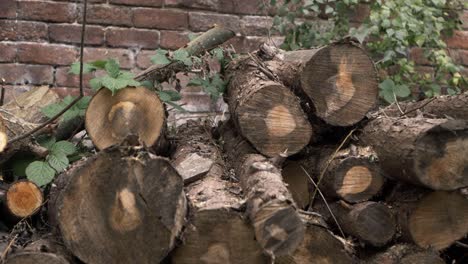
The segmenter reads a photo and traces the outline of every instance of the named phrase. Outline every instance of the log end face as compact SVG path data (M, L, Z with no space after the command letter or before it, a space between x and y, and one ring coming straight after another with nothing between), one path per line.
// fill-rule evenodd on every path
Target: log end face
M7 207L13 215L19 218L23 218L28 217L34 214L41 206L43 202L43 196L41 191L38 186L29 181L20 181L13 184L8 190L6 194Z
M18 253L9 257L8 258L5 262L5 264L39 264L43 263L52 264L69 264L70 262L64 258L55 254L51 253L41 252L21 252L23 253Z
M367 203L358 204L351 212L352 217L351 218L355 227L354 235L360 239L374 246L382 246L388 243L393 237L396 231L396 225L394 217L387 206L379 203L371 202L365 202Z

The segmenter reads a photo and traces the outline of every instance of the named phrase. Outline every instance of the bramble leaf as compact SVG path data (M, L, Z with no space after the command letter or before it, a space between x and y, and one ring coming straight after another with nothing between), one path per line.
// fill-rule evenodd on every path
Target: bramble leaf
M33 182L40 187L46 185L52 181L56 173L56 172L47 162L41 161L35 161L31 163L30 163L26 169L25 172L28 180L32 181Z

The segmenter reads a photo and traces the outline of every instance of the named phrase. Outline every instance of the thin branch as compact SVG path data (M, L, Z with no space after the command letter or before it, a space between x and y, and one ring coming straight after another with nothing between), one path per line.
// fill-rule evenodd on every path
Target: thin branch
M0 102L0 106L3 106L4 105L5 89L3 85L1 87L1 93Z
M407 111L400 116L405 116L412 112L413 112L424 107L435 100L437 98L435 97L432 98L420 106L408 111Z
M400 111L401 115L404 115L404 113L401 108L397 99L395 92L393 92L395 102L399 111Z
M345 235L342 229L333 213L326 200L323 194L320 190L318 186L309 174L302 165L300 165L301 169L305 172L309 179L311 181L315 188L315 190L318 190L319 194L323 200L326 206L338 228L343 238L345 238Z
M28 132L24 134L14 138L9 141L8 144L12 144L12 143L26 138L32 135L45 127L57 119L61 116L72 107L80 100L84 97L83 86L83 63L84 43L86 24L87 2L87 0L84 0L83 14L82 23L81 35L80 50L80 63L79 82L79 86L80 92L79 96L61 111L57 114L45 122Z

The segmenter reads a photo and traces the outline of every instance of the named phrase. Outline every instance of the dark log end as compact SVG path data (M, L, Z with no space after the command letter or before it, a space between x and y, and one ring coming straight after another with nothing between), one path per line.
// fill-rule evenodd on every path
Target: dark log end
M282 171L283 180L287 185L288 190L291 192L292 196L298 207L304 209L308 205L310 201L309 184L310 184L308 176L301 167L301 163L292 161L288 161Z
M5 264L61 264L69 264L70 262L65 258L59 255L57 255L53 253L41 252L22 252L13 255L9 257L8 258L5 262Z

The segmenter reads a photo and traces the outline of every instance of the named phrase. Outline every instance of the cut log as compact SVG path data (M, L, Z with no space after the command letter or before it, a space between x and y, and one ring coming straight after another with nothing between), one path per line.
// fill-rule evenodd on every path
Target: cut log
M7 129L4 123L3 117L0 114L0 153L2 153L6 147L8 143L8 138Z
M330 204L331 211L336 218L339 225L344 232L344 233L355 237L364 243L377 247L384 246L392 240L396 232L396 223L395 218L389 207L381 203L373 202L365 202L353 205L351 205L341 201L336 203ZM336 226L336 224L328 211L320 204L322 208L318 209L327 218L327 222L331 225Z
M287 161L284 167L282 170L282 174L284 181L287 185L288 189L291 193L295 202L299 208L304 209L309 205L310 201L310 193L309 191L310 181L307 174L304 171L301 166L301 163L297 161Z
M361 136L363 143L369 145L376 151L382 168L389 177L400 180L420 185L436 190L452 190L468 186L468 121L440 119L410 118L404 119L398 118L378 117L366 125Z
M444 264L445 262L439 257L438 253L430 250L425 250L413 245L409 244L396 244L386 250L386 251L379 253L372 257L368 259L366 263L375 264L383 264L381 263L390 264Z
M403 113L402 115L396 103L381 110L388 116L397 117L403 115L403 114L408 117L416 117L419 111L429 118L447 118L467 120L468 118L468 94L466 92L458 95L450 96L446 95L415 102L400 102L399 105Z
M392 204L395 209L399 226L401 230L403 239L407 241L412 242L423 248L432 248L436 250L442 250L450 246L456 241L465 237L468 233L468 200L458 192L450 192L439 191L426 194L415 193L410 195L400 194L393 200L387 200ZM419 199L420 195L423 198Z
M1 218L10 222L16 222L20 220L31 216L38 212L44 201L43 197L42 192L39 187L32 182L25 180L21 180L11 184L7 187L3 182L0 188L0 200L2 200L2 209L3 213Z
M378 101L378 83L377 72L371 59L363 49L352 43L335 43L318 49L284 52L275 55L274 61L269 64L269 68L288 86L293 87L297 91L304 92L311 100L315 108L315 114L329 124L335 126L349 126L355 124L364 118L367 112L374 108Z
M28 245L23 249L13 254L6 259L5 264L66 264L73 263L72 257L59 243L44 239L39 240L35 241Z
M174 155L174 165L181 175L197 175L198 180L185 187L190 207L189 223L186 227L182 236L184 243L173 252L171 263L184 263L188 264L197 263L229 263L234 264L253 263L267 263L267 258L263 253L261 248L255 240L254 229L243 220L242 201L239 184L230 181L222 159L220 149L215 145L210 132L210 128L197 122L190 122L178 129L179 144ZM200 167L209 168L204 173L200 173ZM199 155L200 159L193 159L194 155ZM184 165L191 162L192 168Z
M249 141L258 152L269 157L273 157L285 152L288 155L292 155L298 152L309 143L313 134L312 128L304 112L301 107L299 98L292 92L278 81L271 78L259 60L252 57L247 57L232 63L228 70L228 76L230 76L230 80L228 88L228 103L232 119L241 135Z
M246 201L247 205L246 213L255 230L255 236L265 253L273 257L291 254L298 246L302 240L304 235L304 226L296 210L296 206L290 193L284 183L279 169L274 166L270 161L263 156L256 153L246 141L236 134L231 125L228 124L223 134L223 139L225 143L224 148L229 158L229 161L240 181Z
M112 263L117 260L122 263L157 263L163 259L173 247L176 238L179 234L183 224L186 211L186 202L183 190L183 180L167 159L130 147L114 147L109 148L82 162L61 176L68 180L68 184L60 192L53 209L65 244L72 253L86 263Z
M304 163L311 175L318 180L324 171L325 171L319 185L320 189L329 200L340 199L350 203L355 203L367 201L378 194L382 189L385 181L383 174L376 160L376 155L370 147L358 147L353 145L350 147L340 151L334 155L337 148L323 148L315 150L318 156L314 158L310 158Z
M275 263L280 264L307 264L311 263L318 264L346 264L355 263L350 253L350 245L347 243L343 239L336 236L331 232L328 229L321 217L314 215L304 215L303 213L302 217L306 224L306 228L304 238L297 249L291 255L279 257L275 260Z
M120 143L130 135L136 135L141 143L148 147L157 146L158 149L165 142L164 135L165 125L165 112L164 107L156 94L148 89L143 87L134 88L128 87L118 91L114 96L109 89L102 89L96 93L90 102L86 112L85 123L87 131L95 146L101 150Z

